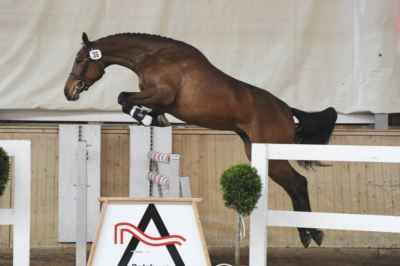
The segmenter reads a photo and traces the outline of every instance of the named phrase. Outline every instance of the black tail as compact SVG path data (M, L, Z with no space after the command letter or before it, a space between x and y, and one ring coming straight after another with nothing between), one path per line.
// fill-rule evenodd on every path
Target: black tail
M293 108L292 109L293 116L297 118L299 122L296 128L295 142L299 144L327 144L333 131L337 117L337 113L335 109L330 107L322 111L309 113ZM314 161L299 161L299 165L307 169L312 169L313 166L324 166L320 162Z

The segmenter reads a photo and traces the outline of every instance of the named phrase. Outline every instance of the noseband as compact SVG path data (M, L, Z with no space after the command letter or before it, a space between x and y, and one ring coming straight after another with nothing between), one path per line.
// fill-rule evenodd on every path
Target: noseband
M105 72L104 68L105 68L104 64L99 60L102 56L100 50L92 50L92 48L89 52L89 57L85 59L84 60L84 64L81 71L79 75L75 75L72 71L69 75L75 79L74 85L73 83L74 88L73 93L71 97L73 98L76 94L78 91L82 91L86 86L87 84L86 77L89 67L91 63L94 63L103 74Z

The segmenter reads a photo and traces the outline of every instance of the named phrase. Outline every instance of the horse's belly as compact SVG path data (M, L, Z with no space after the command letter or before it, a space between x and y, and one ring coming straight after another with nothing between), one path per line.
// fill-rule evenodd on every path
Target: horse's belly
M197 112L189 107L186 112L182 112L181 110L171 111L170 114L181 120L190 124L196 125L202 127L219 130L234 130L236 127L236 122L234 118L226 115L226 111L222 114L205 110Z

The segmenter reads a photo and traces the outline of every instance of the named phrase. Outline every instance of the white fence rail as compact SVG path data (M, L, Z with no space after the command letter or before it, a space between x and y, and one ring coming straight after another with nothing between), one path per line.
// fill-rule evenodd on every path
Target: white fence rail
M23 140L11 140L9 141L0 141L0 145L9 155L14 157L14 181L13 202L14 205L12 209L0 209L0 225L13 225L13 266L29 266L30 248L30 206L31 184L31 142Z
M263 182L263 188L262 195L258 202L257 207L250 216L250 244L249 265L254 266L263 265L267 265L267 259L266 255L267 241L265 231L267 226L299 227L308 228L318 228L344 230L367 231L400 233L400 216L372 215L305 212L282 211L268 210L268 160L308 160L331 161L372 162L400 163L400 147L376 146L325 145L300 145L278 144L253 144L252 149L252 164L257 170Z

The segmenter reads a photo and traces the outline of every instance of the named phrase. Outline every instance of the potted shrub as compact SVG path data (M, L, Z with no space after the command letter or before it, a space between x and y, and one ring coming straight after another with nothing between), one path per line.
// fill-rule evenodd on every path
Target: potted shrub
M236 266L240 266L240 241L241 221L242 217L250 215L256 205L261 194L262 183L260 177L257 173L256 169L246 164L237 164L225 170L221 175L220 182L222 189L224 202L226 207L234 209L237 213L235 251L235 262Z

